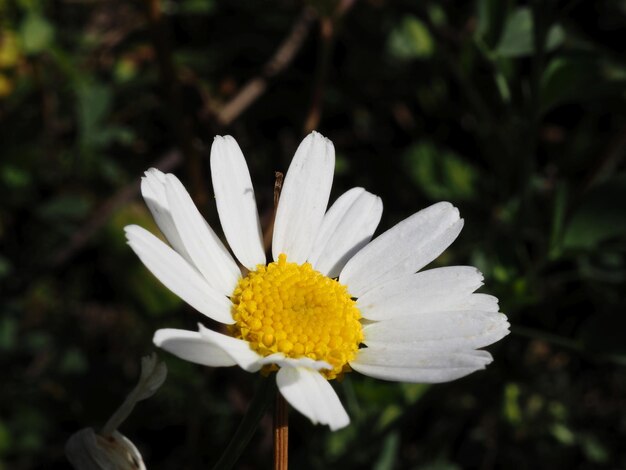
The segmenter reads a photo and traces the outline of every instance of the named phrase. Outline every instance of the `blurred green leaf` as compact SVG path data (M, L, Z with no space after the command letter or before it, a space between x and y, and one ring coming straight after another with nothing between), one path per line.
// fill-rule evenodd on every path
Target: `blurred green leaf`
M7 165L2 167L0 171L0 177L4 185L6 185L8 189L17 190L22 189L26 187L30 184L32 179L29 173L20 168L11 165Z
M583 451L589 460L596 463L601 464L605 464L609 461L610 457L609 452L606 447L599 439L592 435L583 435L580 441Z
M44 444L44 437L49 428L49 423L46 418L44 410L39 409L22 405L16 411L14 418L15 422L13 426L15 430L15 445L17 452L31 452L38 451Z
M477 23L476 34L488 47L493 48L501 34L510 6L510 2L503 0L477 0Z
M512 58L530 55L535 49L534 43L533 22L532 13L528 7L520 7L513 11L509 16L507 20L500 40L496 48L496 52L499 56ZM553 50L562 44L565 37L565 33L560 25L553 25L547 33L545 48L549 51Z
M131 292L134 299L140 302L145 312L157 316L180 307L182 303L181 298L174 294L155 279L153 275L139 263L132 269L128 269L129 278L127 284Z
M514 383L509 383L505 385L504 394L504 416L511 425L516 425L522 422L522 414L519 402L520 390L519 386Z
M50 346L54 342L52 337L48 332L38 331L30 331L26 336L25 344L26 344L28 350L32 352L39 352L43 350L48 350Z
M87 360L84 354L77 347L72 347L65 351L62 357L59 365L59 369L61 373L68 374L79 374L87 370L88 366Z
M559 421L563 421L567 418L568 414L567 409L564 404L558 401L553 401L549 404L548 408L550 415Z
M80 132L80 142L84 150L89 151L95 150L114 141L125 142L129 142L132 138L132 133L124 129L110 125L105 121L108 119L112 104L113 95L112 90L109 86L93 81L85 81L79 84L77 91L78 121Z
M20 31L21 42L24 52L28 54L36 54L45 51L51 47L54 37L54 28L43 16L35 12L30 12L25 18L22 23Z
M0 455L4 455L11 449L12 445L12 440L10 430L8 426L6 425L4 421L0 420Z
M333 432L329 437L327 441L327 445L326 450L330 457L337 457L343 455L349 447L351 442L357 437L355 434L355 429L350 427L342 429L337 432Z
M43 218L50 220L58 221L60 219L79 220L83 218L90 212L92 205L86 198L80 195L63 195L52 199L38 208L37 213Z
M399 446L400 438L398 432L391 432L385 439L382 445L382 449L379 457L372 468L375 470L389 470L394 468Z
M214 0L185 0L179 4L179 12L183 14L204 15L212 13L216 9L216 4Z
M614 177L590 191L582 203L574 213L565 231L563 244L565 248L580 249L591 249L596 247L603 241L614 238L626 239L626 175L622 174Z
M559 423L555 423L550 430L551 434L561 443L565 445L573 445L575 442L575 436L573 432L569 428L563 424Z
M0 279L1 279L7 276L12 272L13 268L13 267L10 261L5 257L1 255L0 256Z
M0 350L6 351L10 351L14 349L16 345L17 333L17 329L18 325L15 319L7 316L0 319Z
M541 81L541 102L542 110L547 110L558 104L572 100L583 100L589 95L580 92L584 86L595 82L596 86L601 82L596 81L599 77L596 60L584 57L570 58L557 57L549 63L544 72Z
M547 66L542 76L540 95L542 112L546 112L555 106L570 102L589 102L601 96L611 94L614 89L622 89L626 78L626 67L622 64L612 62L602 57L585 55L579 55L568 57L555 57Z
M428 142L422 142L409 148L405 155L405 162L410 176L416 187L433 200L470 200L475 196L478 177L478 172L473 166L451 151L447 150L442 150L432 143Z
M394 57L401 60L420 59L427 58L431 56L434 50L434 41L425 24L417 18L408 14L403 19L399 26L393 29L389 38L388 47L390 54Z
M458 465L448 461L445 459L439 459L435 461L417 467L418 470L461 470L461 467Z
M402 383L400 385L404 393L405 398L408 404L412 404L418 401L431 386L428 384L422 384Z

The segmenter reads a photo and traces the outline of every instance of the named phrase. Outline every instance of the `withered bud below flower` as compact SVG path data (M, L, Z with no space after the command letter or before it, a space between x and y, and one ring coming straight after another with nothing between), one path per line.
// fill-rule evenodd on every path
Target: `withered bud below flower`
M71 436L66 445L66 456L74 468L78 470L146 470L141 454L131 441L117 431L106 437L96 434L93 428L84 428Z

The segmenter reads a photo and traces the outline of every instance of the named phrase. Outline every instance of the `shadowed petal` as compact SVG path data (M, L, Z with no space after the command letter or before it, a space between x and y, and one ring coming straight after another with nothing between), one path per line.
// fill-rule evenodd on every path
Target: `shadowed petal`
M220 322L230 324L234 323L231 312L231 304L230 300L210 286L202 276L179 254L145 229L135 225L124 227L129 245L148 269L169 289L194 308L208 317Z
M436 258L454 241L462 229L463 223L456 208L447 202L441 202L424 209L404 220L376 238L357 253L346 265L340 275L340 283L347 285L351 295L359 297L371 289L383 283L418 271Z
M311 254L308 260L313 266L317 270L331 278L337 277L349 259L369 242L381 218L383 206L380 198L360 188L353 188L338 198L325 215Z
M238 260L249 270L254 270L258 264L265 264L266 260L263 244L261 230L254 192L248 168L241 149L233 137L229 136L216 136L211 149L210 165L213 187L215 192L216 202L222 228L230 246Z
M166 177L166 193L169 206L179 234L185 247L198 269L209 283L211 285L225 295L231 295L241 274L235 262L220 240L204 219L196 207L182 183L173 175L169 173Z
M277 374L277 385L284 398L298 411L306 416L315 424L327 424L333 431L347 426L350 420L336 393L328 381L318 371L302 367L282 367Z
M296 152L286 175L282 189L277 209L274 228L272 246L272 253L275 261L281 253L286 254L289 261L300 264L306 261L312 250L314 242L320 229L327 206L332 183L335 159L335 154L332 142L317 132L313 132L302 141Z

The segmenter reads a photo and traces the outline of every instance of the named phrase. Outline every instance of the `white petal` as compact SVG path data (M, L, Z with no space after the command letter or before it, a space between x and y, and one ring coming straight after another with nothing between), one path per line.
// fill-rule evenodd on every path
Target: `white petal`
M310 254L322 222L327 206L332 183L335 159L335 154L332 142L317 132L313 132L304 139L296 151L285 178L276 214L272 245L272 253L275 261L281 253L286 254L288 261L300 264L305 262Z
M165 174L154 168L150 168L141 179L141 189L142 195L153 217L159 228L170 244L177 252L193 265L193 261L190 257L185 248L179 235L170 212L165 191Z
M399 279L393 280L371 289L358 299L357 305L363 317L370 320L384 320L400 316L413 315L423 312L435 311L458 310L458 306L482 285L483 276L476 268L464 266L453 266L433 269L412 274Z
M324 369L331 370L333 367L327 361L315 360L307 357L295 358L286 357L283 353L275 353L261 359L259 363L262 365L275 364L281 367L304 367L309 369L318 370L318 371Z
M156 331L153 340L155 345L184 360L203 365L213 367L233 366L237 364L235 360L222 349L214 344L209 342L198 332L176 329L161 329Z
M211 330L199 324L199 331L204 339L214 345L223 349L225 353L229 355L240 367L249 372L255 372L262 368L259 362L263 357L250 348L250 344L246 341L234 338Z
M445 348L449 350L467 349L484 347L500 339L508 334L509 324L505 315L500 313L477 311L451 311L447 312L426 312L416 315L395 318L367 325L363 327L364 343L371 347L380 346L384 343L389 344L407 343L425 347Z
M400 348L392 347L370 347L359 350L357 358L350 363L351 367L362 374L386 380L420 383L437 383L449 381L459 378L477 370L483 369L493 360L489 352L483 351L470 350L444 353L434 352L428 349Z
M173 174L167 174L166 179L166 195L172 216L185 247L199 270L211 286L226 295L231 295L241 274L235 262L217 236L206 222L194 204L190 196L180 181Z
M232 305L230 300L210 286L202 276L177 253L151 233L136 225L124 227L128 243L147 268L169 289L194 308L208 317L220 322L230 324L234 323L231 312Z
M265 264L266 260L263 245L261 227L258 214L254 192L248 168L242 152L234 138L230 136L216 136L212 145L210 160L212 180L219 215L222 228L230 246L238 260L249 270L255 270L258 264Z
M199 325L199 332L174 329L161 329L156 332L153 340L156 345L185 360L203 365L215 367L238 365L248 372L256 372L261 368L259 361L262 357L252 350L247 342L218 333Z
M459 299L459 301L450 305L450 310L478 310L488 312L498 312L499 308L498 299L491 295L480 293L475 293L465 298Z
M351 295L359 297L369 290L385 282L416 272L439 256L454 240L461 231L463 223L456 208L447 202L441 202L422 210L399 223L372 241L348 261L340 276L340 283L347 285Z
M418 368L425 369L436 368L483 367L492 362L493 358L488 351L480 350L474 350L452 351L446 354L439 351L433 351L427 348L388 345L384 347L369 347L360 349L355 360L349 364L366 364L378 366Z
M277 385L284 398L298 411L307 417L315 424L327 424L333 431L347 426L350 420L336 393L330 384L319 372L303 367L282 367L277 374Z
M308 260L314 268L329 277L337 277L349 259L364 246L369 242L381 218L383 206L380 198L366 191L362 188L353 188L338 198L325 215L311 254Z

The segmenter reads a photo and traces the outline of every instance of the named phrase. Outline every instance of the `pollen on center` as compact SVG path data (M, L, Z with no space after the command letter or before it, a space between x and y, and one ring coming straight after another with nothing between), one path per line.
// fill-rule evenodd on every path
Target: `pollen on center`
M233 305L233 316L236 322L230 329L233 336L248 341L253 349L264 356L279 352L290 358L308 357L315 360L323 360L332 365L334 369L319 371L329 380L350 370L348 362L354 359L363 337L360 312L345 286L313 269L310 263L300 265L288 262L285 254L281 254L278 260L266 266L261 265L240 280L231 297Z

